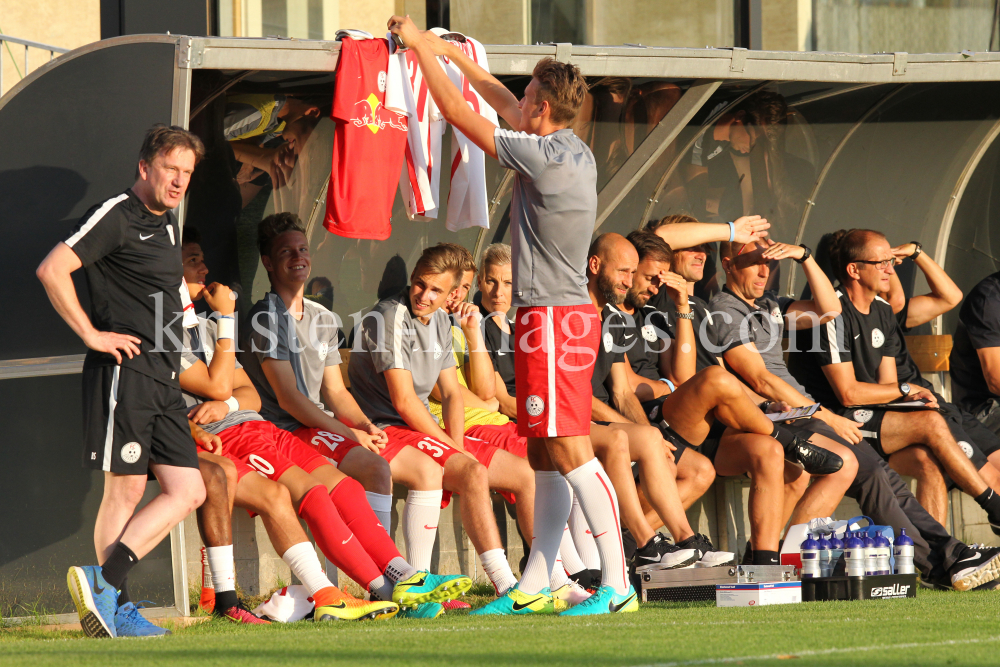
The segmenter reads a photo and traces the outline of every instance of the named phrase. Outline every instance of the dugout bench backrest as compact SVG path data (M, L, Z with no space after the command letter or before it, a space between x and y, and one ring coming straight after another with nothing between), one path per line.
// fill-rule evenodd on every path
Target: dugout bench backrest
M939 374L939 391L947 400L951 401L950 355L953 345L952 335L914 335L905 337L907 348L910 354L921 373L926 375L934 373Z

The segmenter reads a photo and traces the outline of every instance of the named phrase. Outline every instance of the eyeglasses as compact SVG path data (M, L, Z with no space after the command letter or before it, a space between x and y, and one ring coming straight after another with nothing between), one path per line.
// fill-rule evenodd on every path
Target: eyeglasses
M883 270L894 264L894 259L876 260L852 260L851 263L855 263L866 264L874 266L879 270Z

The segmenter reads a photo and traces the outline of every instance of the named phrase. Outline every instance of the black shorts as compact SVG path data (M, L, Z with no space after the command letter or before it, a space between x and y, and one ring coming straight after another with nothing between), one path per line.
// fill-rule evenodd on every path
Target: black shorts
M946 402L943 397L935 393L943 415L952 435L968 456L968 451L963 443L967 443L974 449L978 450L984 459L1000 449L1000 437L984 425L972 414L963 410L955 404ZM983 465L976 465L978 470Z
M694 447L678 435L671 429L661 423L652 424L657 427L663 438L674 444L677 449L673 452L675 463L679 463L681 457L686 449ZM599 421L593 421L594 424L605 426L613 426L615 422ZM633 461L633 473L636 480L638 480L638 466Z
M83 370L84 467L128 475L146 475L151 464L199 468L196 445L191 436L187 420L187 409L180 389L162 383L146 375L118 366L104 366Z
M890 456L883 449L880 437L886 410L873 410L865 408L844 408L839 412L842 416L862 424L860 428L861 434L872 447L887 462ZM988 461L987 457L962 429L962 423L961 412L951 404L942 404L942 415L952 434L955 438L964 454L971 460L977 470L981 469ZM945 408L946 405L956 410L952 416Z
M716 420L713 423L709 433L705 440L699 447L699 451L711 461L714 467L721 440L727 428L725 424Z

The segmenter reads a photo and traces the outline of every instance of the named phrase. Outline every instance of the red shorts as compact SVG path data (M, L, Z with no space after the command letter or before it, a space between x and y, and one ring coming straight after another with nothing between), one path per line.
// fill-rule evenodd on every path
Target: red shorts
M592 304L576 306L543 306L518 308L515 332L515 367L518 434L525 437L583 436L590 433L592 396L591 380L601 333L601 319Z
M521 458L527 458L527 439L517 434L517 426L513 421L502 425L479 425L468 427L465 433L467 442L470 438L478 439ZM483 464L488 466L487 462L483 461L477 454L476 456Z
M224 447L223 457L231 461L235 466L237 473L237 479L240 480L248 473L256 471L254 469L244 462L234 457L229 456L228 457ZM199 444L197 447L198 454L202 453L211 454L211 453Z
M226 429L219 435L223 444L223 455L237 463L240 480L248 470L240 469L239 462L246 464L267 478L276 481L291 467L296 466L308 473L330 463L292 433L278 428L268 421L248 421Z
M295 437L311 446L315 451L335 467L339 467L347 453L361 444L350 440L341 435L321 429L309 427L301 427L293 432Z
M387 435L389 442L380 452L381 456L386 460L391 462L402 449L408 446L416 448L431 457L443 467L450 457L460 453L459 451L433 437L406 427L394 426L388 426L383 429Z

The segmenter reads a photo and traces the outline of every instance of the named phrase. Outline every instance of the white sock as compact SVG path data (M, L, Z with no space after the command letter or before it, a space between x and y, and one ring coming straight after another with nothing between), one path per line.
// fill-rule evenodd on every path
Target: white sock
M493 584L496 590L498 595L503 595L508 590L519 583L515 578L502 548L497 548L478 554L485 572Z
M227 546L213 547L206 547L207 560L211 571L214 590L218 593L235 590L235 569L232 544Z
M527 594L535 594L550 585L550 581L555 565L561 539L569 514L571 503L569 491L563 476L558 471L535 471L534 528L528 560L518 586L519 590Z
M370 505L377 517L380 523L389 534L391 527L392 496L366 491L366 497Z
M396 556L386 566L384 573L387 578L394 582L398 582L408 579L418 572L418 569L414 567L400 556Z
M332 561L325 559L326 565L325 573L329 580L335 584L336 586L339 579L339 573L338 569Z
M552 591L558 590L560 588L570 582L570 580L566 573L563 561L560 554L557 553L555 564L551 573L549 586Z
M391 601L394 587L394 583L385 576L381 576L369 583L368 588L370 596L382 601Z
M403 510L401 520L407 552L407 561L419 570L430 570L432 554L440 516L440 506L443 494L443 490L409 490Z
M565 571L574 574L589 569L582 560L575 546L568 524L564 529L560 545L560 555ZM596 552L596 543L593 548Z
M600 556L602 575L602 584L610 586L620 595L626 594L629 588L621 535L619 510L614 488L598 460L595 458L565 475L571 485L593 534Z
M206 547L201 547L201 557L203 570L202 577L202 588L214 589L211 571L207 558Z
M311 595L324 588L333 586L329 577L323 572L319 559L311 542L306 541L292 546L280 557L288 565L292 572L307 589Z
M573 493L573 503L568 524L573 541L580 558L585 565L585 569L594 570L601 570L600 556L597 546L583 512L578 498Z

